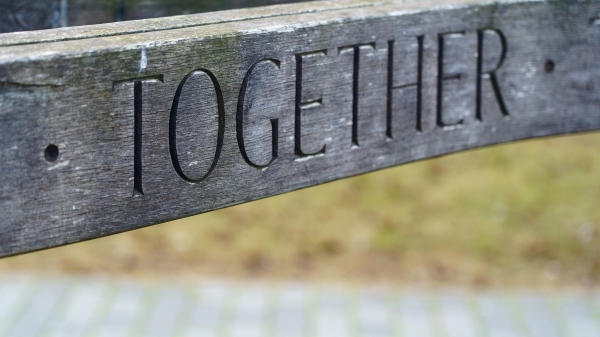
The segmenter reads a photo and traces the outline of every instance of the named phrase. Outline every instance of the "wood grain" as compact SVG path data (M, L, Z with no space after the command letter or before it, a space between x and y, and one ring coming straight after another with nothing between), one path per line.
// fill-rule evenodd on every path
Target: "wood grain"
M221 208L400 164L464 150L523 139L600 129L600 24L600 4L529 1L436 3L338 1L305 3L219 13L212 18L204 14L97 26L0 35L0 211L0 255L5 256L96 238Z

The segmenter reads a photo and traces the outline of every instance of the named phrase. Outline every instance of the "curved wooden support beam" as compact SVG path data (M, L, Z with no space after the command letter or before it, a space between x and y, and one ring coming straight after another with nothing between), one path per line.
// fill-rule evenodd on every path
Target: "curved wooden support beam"
M396 165L474 148L517 140L600 129L600 4L530 1L440 3L350 0L308 3L57 30L0 35L0 229L0 257L91 239L164 222Z

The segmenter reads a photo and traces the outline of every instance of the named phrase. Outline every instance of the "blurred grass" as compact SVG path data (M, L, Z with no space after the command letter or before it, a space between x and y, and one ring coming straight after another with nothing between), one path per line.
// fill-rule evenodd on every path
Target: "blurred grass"
M163 275L187 277L203 276L288 279L306 279L330 282L348 282L485 286L594 286L600 279L600 133L530 141L476 150L397 167L153 227L60 248L0 260L0 272L17 272L94 274L101 273L154 276Z

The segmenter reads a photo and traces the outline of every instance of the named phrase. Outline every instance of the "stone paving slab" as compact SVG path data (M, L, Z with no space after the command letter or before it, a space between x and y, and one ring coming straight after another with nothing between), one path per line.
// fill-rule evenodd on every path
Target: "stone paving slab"
M350 288L332 288L292 284L275 285L216 282L199 282L195 285L183 284L92 279L64 279L40 280L22 277L2 277L0 281L0 336L18 337L37 336L58 337L62 336L119 337L139 336L234 337L443 337L600 337L600 297L597 293L569 291L554 293L542 293L519 291L472 292L450 291L391 291Z

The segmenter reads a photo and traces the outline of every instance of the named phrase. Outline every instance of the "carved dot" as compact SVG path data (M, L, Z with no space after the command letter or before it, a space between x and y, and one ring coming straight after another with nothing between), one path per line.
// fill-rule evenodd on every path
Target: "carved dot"
M555 63L551 60L547 60L544 66L545 71L549 73L553 71L555 67Z
M58 159L59 155L59 150L57 146L53 144L51 144L47 146L44 152L44 155L45 159L49 162L54 162Z

